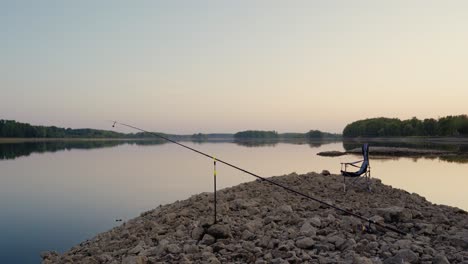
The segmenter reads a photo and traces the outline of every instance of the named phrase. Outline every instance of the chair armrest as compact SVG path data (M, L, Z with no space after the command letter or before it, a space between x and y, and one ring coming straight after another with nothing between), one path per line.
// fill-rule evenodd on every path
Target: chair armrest
M342 163L340 164L345 164L350 165L362 162L365 160L359 160L359 161L347 163Z

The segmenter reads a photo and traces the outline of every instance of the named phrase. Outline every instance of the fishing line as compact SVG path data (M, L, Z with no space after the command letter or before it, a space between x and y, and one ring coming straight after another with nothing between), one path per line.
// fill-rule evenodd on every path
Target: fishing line
M284 185L263 177L251 172L241 168L237 166L208 154L185 145L178 142L158 133L148 131L134 126L116 121L112 121L113 123L112 128L117 124L143 132L150 134L175 144L209 158L217 162L221 163L238 170L264 181L284 189L295 194L314 201L334 209L348 215L350 215L365 221L370 225L373 224L380 227L397 233L403 235L407 234L397 229L387 225L379 223L371 219L362 216L358 214L341 208L298 191Z

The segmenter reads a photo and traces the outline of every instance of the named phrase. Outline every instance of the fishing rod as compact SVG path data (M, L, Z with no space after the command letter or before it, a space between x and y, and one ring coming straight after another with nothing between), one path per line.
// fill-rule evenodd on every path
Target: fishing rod
M113 123L112 128L117 124L130 128L153 135L160 138L190 150L221 163L238 170L257 178L261 180L284 189L295 194L314 201L334 209L345 214L350 215L362 220L366 221L369 225L373 224L377 226L397 233L403 235L407 234L393 227L383 224L379 223L374 220L362 216L358 214L341 208L298 191L293 189L289 187L266 178L241 168L228 162L222 160L211 155L190 147L169 138L163 135L153 132L148 131L134 126L116 121L112 121Z

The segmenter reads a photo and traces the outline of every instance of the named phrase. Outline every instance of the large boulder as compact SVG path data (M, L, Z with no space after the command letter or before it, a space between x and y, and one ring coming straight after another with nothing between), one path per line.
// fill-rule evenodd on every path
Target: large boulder
M312 238L308 237L306 237L304 238L298 239L296 242L296 246L302 249L308 249L312 247L315 243L315 242Z
M405 262L412 263L418 263L419 259L419 256L415 253L409 249L401 249L403 250L399 250L395 255L384 260L384 264L394 264L407 263Z
M124 264L146 264L147 262L147 258L143 256L128 256L123 258L121 263Z
M412 215L410 211L404 208L397 206L390 206L392 207L383 208L379 208L377 209L377 213L382 216L385 220L387 222L407 222L412 219Z
M464 248L462 249L468 250L468 230L464 229L466 230L463 230L450 237L451 244L454 246Z
M231 233L229 225L217 224L211 226L207 229L207 233L217 239L228 238L231 236Z
M316 228L312 226L309 222L305 222L300 229L300 233L303 235L310 237L315 237L317 232Z

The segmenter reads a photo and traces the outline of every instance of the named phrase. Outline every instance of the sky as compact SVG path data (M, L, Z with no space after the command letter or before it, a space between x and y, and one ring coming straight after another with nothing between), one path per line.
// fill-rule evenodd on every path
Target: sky
M110 120L117 120L149 130L185 134L195 133L234 132L251 129L285 132L305 132L313 129L341 133L346 124L360 119L376 117L419 118L434 118L468 113L468 1L344 1L203 1L85 1L45 1L0 0L0 119L12 119L37 125L55 125L61 127L111 129Z

